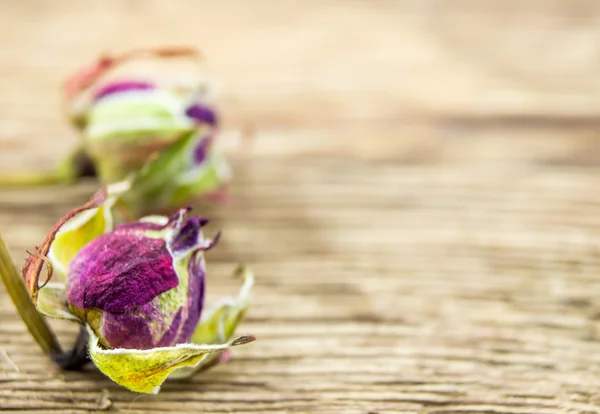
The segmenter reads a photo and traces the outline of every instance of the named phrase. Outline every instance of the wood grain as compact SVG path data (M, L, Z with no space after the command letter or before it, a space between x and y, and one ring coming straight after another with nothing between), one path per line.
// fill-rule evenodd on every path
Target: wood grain
M0 1L0 91L0 172L23 168L47 169L77 141L60 115L58 89L66 74L102 50L160 43L189 43L201 45L221 86L220 97L225 119L221 140L236 172L231 204L199 204L198 211L213 218L209 232L223 229L222 243L208 254L209 300L237 291L237 282L228 276L238 261L250 264L258 277L252 310L239 332L257 335L258 341L236 350L232 361L190 381L168 383L158 396L138 396L117 387L92 368L82 373L59 372L38 350L0 287L0 410L8 412L87 413L106 409L119 412L251 412L475 414L555 414L600 412L600 216L600 77L600 3L589 1L388 1L132 2L68 0L62 3ZM18 264L60 216L95 190L94 182L66 188L0 190L0 229ZM74 332L70 325L57 323L55 328L66 342Z

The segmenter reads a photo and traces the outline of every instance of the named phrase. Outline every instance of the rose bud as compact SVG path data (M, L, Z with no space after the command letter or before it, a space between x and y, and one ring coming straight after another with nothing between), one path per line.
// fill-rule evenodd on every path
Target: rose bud
M88 351L92 361L103 373L119 384L136 392L156 393L167 376L184 377L218 362L229 347L250 342L254 337L245 336L232 340L235 329L245 313L253 278L248 271L242 271L245 281L238 298L222 301L212 310L204 312L204 297L207 272L203 252L213 247L219 237L212 240L204 238L201 230L208 220L190 215L188 207L171 216L148 216L134 222L113 226L112 208L125 188L112 185L107 190L96 194L86 205L74 210L61 219L38 249L27 260L23 271L33 302L41 313L47 316L71 320L83 325L88 335ZM39 280L43 262L48 264L48 280L40 287Z
M132 205L133 213L138 215L179 205L180 201L171 199L177 197L187 202L194 197L218 192L230 178L229 169L223 158L217 155L211 145L217 132L218 116L208 96L208 83L199 70L199 56L195 50L166 48L149 50L135 50L118 55L102 57L99 61L75 74L65 86L65 103L68 117L80 132L82 139L81 147L63 163L60 174L67 180L72 180L92 170L103 184L110 184L147 170L161 170L153 178L160 176L159 182L146 180L143 193L131 196L138 204ZM166 172L160 168L165 162L160 160L170 149L170 169ZM176 145L184 140L186 145ZM169 188L170 194L162 193Z

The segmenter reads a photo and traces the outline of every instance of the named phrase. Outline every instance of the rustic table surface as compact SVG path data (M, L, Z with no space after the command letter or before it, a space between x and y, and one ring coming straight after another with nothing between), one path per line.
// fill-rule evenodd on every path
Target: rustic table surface
M600 36L600 1L531 1L247 1L4 1L0 4L0 173L17 169L48 170L78 139L60 114L60 84L72 70L103 51L161 44L200 45L219 84L224 123L220 140L236 172L232 203L201 205L200 212L213 218L211 230L223 229L222 243L208 254L209 299L238 288L228 275L238 261L250 264L258 277L252 309L238 333L256 334L258 341L235 350L233 361L186 382L167 383L158 396L138 396L114 385L91 367L83 373L61 373L40 352L20 321L4 289L0 289L0 411L87 413L102 409L134 413L156 412L467 413L600 413ZM61 215L95 191L94 182L69 187L0 190L0 229L18 265ZM73 327L57 324L61 337L67 339ZM252 136L249 149L239 143Z

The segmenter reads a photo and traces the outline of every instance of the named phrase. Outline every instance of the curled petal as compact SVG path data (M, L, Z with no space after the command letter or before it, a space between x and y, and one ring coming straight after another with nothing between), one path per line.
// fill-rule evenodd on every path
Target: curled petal
M248 336L240 337L227 343L211 345L181 344L170 347L155 348L147 350L124 349L120 348L114 349L105 349L99 345L98 339L90 328L89 352L93 362L104 374L118 384L127 388L132 391L142 393L157 393L161 385L170 373L177 368L196 366L210 354L222 352L230 347L244 344L253 341L254 337Z
M30 256L35 257L38 259L42 260L46 266L47 271L46 276L47 274L45 281L41 284L40 289L44 287L50 280L54 272L54 267L51 260L47 257L37 253L38 252L32 253L27 250L26 249L26 253Z
M81 214L93 221L96 213L101 207L105 206L109 209L115 201L118 194L126 189L127 185L123 183L118 183L105 188L99 191L90 198L84 205L73 210L61 218L46 237L41 245L26 260L22 270L28 289L34 303L37 301L37 296L40 288L39 283L40 274L46 257L50 257L50 250L56 239L59 238L59 234L64 227L65 232L78 229L89 221L83 221L86 223L77 223ZM86 227L80 232L76 231L70 235L74 237L66 236L64 243L67 247L68 251L64 252L64 257L72 257L76 251L69 250L69 244L72 243L80 247L92 238L98 234L94 231ZM52 278L52 271L48 267L48 275L47 282ZM56 268L59 262L52 262ZM88 213L91 209L93 213ZM96 228L94 224L91 228Z
M48 257L56 270L59 277L64 281L70 263L80 249L92 240L112 229L112 219L110 207L103 205L95 208L83 211L64 224L59 230L52 244L48 253Z
M192 216L182 222L178 221L175 226L174 232L169 241L169 249L175 257L180 256L189 252L200 250L207 250L214 246L218 240L218 234L215 240L205 240L200 229L208 223L208 219L196 216Z

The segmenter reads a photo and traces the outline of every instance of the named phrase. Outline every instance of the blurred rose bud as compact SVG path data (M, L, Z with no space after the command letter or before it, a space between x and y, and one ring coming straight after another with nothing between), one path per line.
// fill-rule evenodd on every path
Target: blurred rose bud
M104 185L138 174L143 169L157 169L165 152L185 139L186 144L177 146L177 151L171 150L169 171L162 171L159 182L146 180L144 192L130 198L141 205L134 205L135 214L172 207L183 201L219 190L230 178L229 169L224 160L213 151L212 144L217 132L218 116L209 95L209 84L203 74L197 51L189 49L166 48L149 50L135 50L118 55L103 57L93 65L82 70L71 78L65 88L67 116L81 133L82 143L80 149L63 164L63 176L74 178L87 170L93 170ZM161 192L168 187L172 192L168 196ZM89 166L82 163L87 158Z
M86 326L89 334L88 352L95 365L112 380L134 391L146 393L157 392L166 377L184 377L218 362L218 357L230 347L250 342L254 337L246 336L231 340L237 325L244 315L253 279L248 271L243 272L245 281L238 297L221 301L212 309L204 310L206 271L203 252L212 247L217 241L205 239L201 230L208 220L195 216L188 216L189 209L181 209L174 216L148 216L135 222L113 226L111 210L117 199L114 185L107 191L96 194L86 205L73 211L61 219L42 244L26 262L23 271L33 301L40 312L47 316L75 321ZM43 262L48 263L48 282L38 285Z

